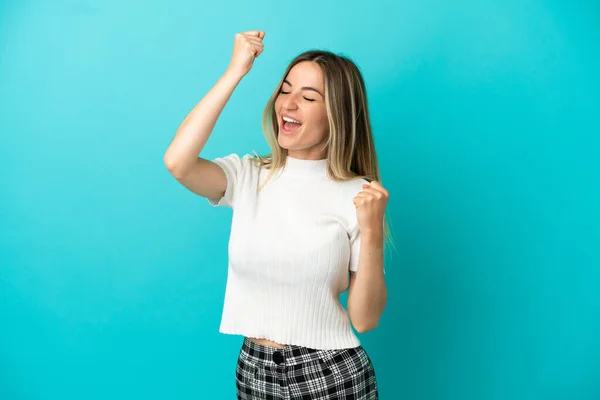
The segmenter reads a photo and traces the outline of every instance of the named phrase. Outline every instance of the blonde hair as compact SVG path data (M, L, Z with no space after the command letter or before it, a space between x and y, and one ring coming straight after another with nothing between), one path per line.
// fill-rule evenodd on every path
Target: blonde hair
M292 60L265 107L262 119L262 129L271 153L265 156L261 156L254 152L262 167L270 171L265 181L259 188L263 187L275 173L285 166L287 150L279 146L277 137L278 133L278 123L275 111L275 103L285 79L292 68L300 62L309 61L318 64L323 72L325 85L325 103L328 117L329 135L326 145L327 149L327 173L331 180L342 181L362 178L370 182L374 180L381 182L381 178L370 121L365 84L361 73L355 63L346 57L322 50L309 50L299 55ZM384 216L384 226L385 244L393 244L388 219ZM386 214L390 213L386 208Z

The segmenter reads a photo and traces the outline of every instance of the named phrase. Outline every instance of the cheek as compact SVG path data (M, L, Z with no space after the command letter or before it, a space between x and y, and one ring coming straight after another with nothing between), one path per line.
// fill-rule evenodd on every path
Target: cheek
M323 126L324 129L328 129L329 124L328 117L326 111L319 114L319 122L321 126Z
M328 121L326 109L316 108L311 110L310 109L309 118L311 125L319 125L319 126L323 125L328 126Z
M281 109L280 108L280 102L281 104L279 97L275 100L274 105L275 112L277 115L277 110Z

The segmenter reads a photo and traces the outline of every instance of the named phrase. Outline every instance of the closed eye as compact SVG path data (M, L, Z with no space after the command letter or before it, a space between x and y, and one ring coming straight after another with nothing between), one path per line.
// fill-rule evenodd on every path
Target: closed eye
M312 102L317 100L314 99L309 99L311 98L302 97L306 100ZM282 90L280 90L279 93L282 94L288 94L291 92L286 92Z

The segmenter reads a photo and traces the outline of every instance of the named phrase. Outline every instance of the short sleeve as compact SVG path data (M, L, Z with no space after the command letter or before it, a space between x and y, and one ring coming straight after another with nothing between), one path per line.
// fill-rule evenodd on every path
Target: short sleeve
M350 241L350 252L349 271L356 272L359 267L358 263L359 263L360 250L361 242L361 236L359 227L355 225L355 227L351 232L349 237ZM384 266L383 272L386 273Z
M221 167L226 175L227 183L226 189L222 198L206 198L209 203L214 207L223 207L234 208L236 198L236 194L239 190L243 176L244 168L250 155L246 155L241 159L238 154L233 153L227 156L216 158L211 162L213 162Z

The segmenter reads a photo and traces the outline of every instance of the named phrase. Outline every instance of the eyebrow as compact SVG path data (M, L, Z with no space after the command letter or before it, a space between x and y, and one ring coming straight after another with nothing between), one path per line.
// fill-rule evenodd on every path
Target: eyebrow
M316 92L324 98L323 94L321 92L316 89L312 87L302 87L301 90L308 90ZM293 85L286 79L285 78L284 82L291 86Z

